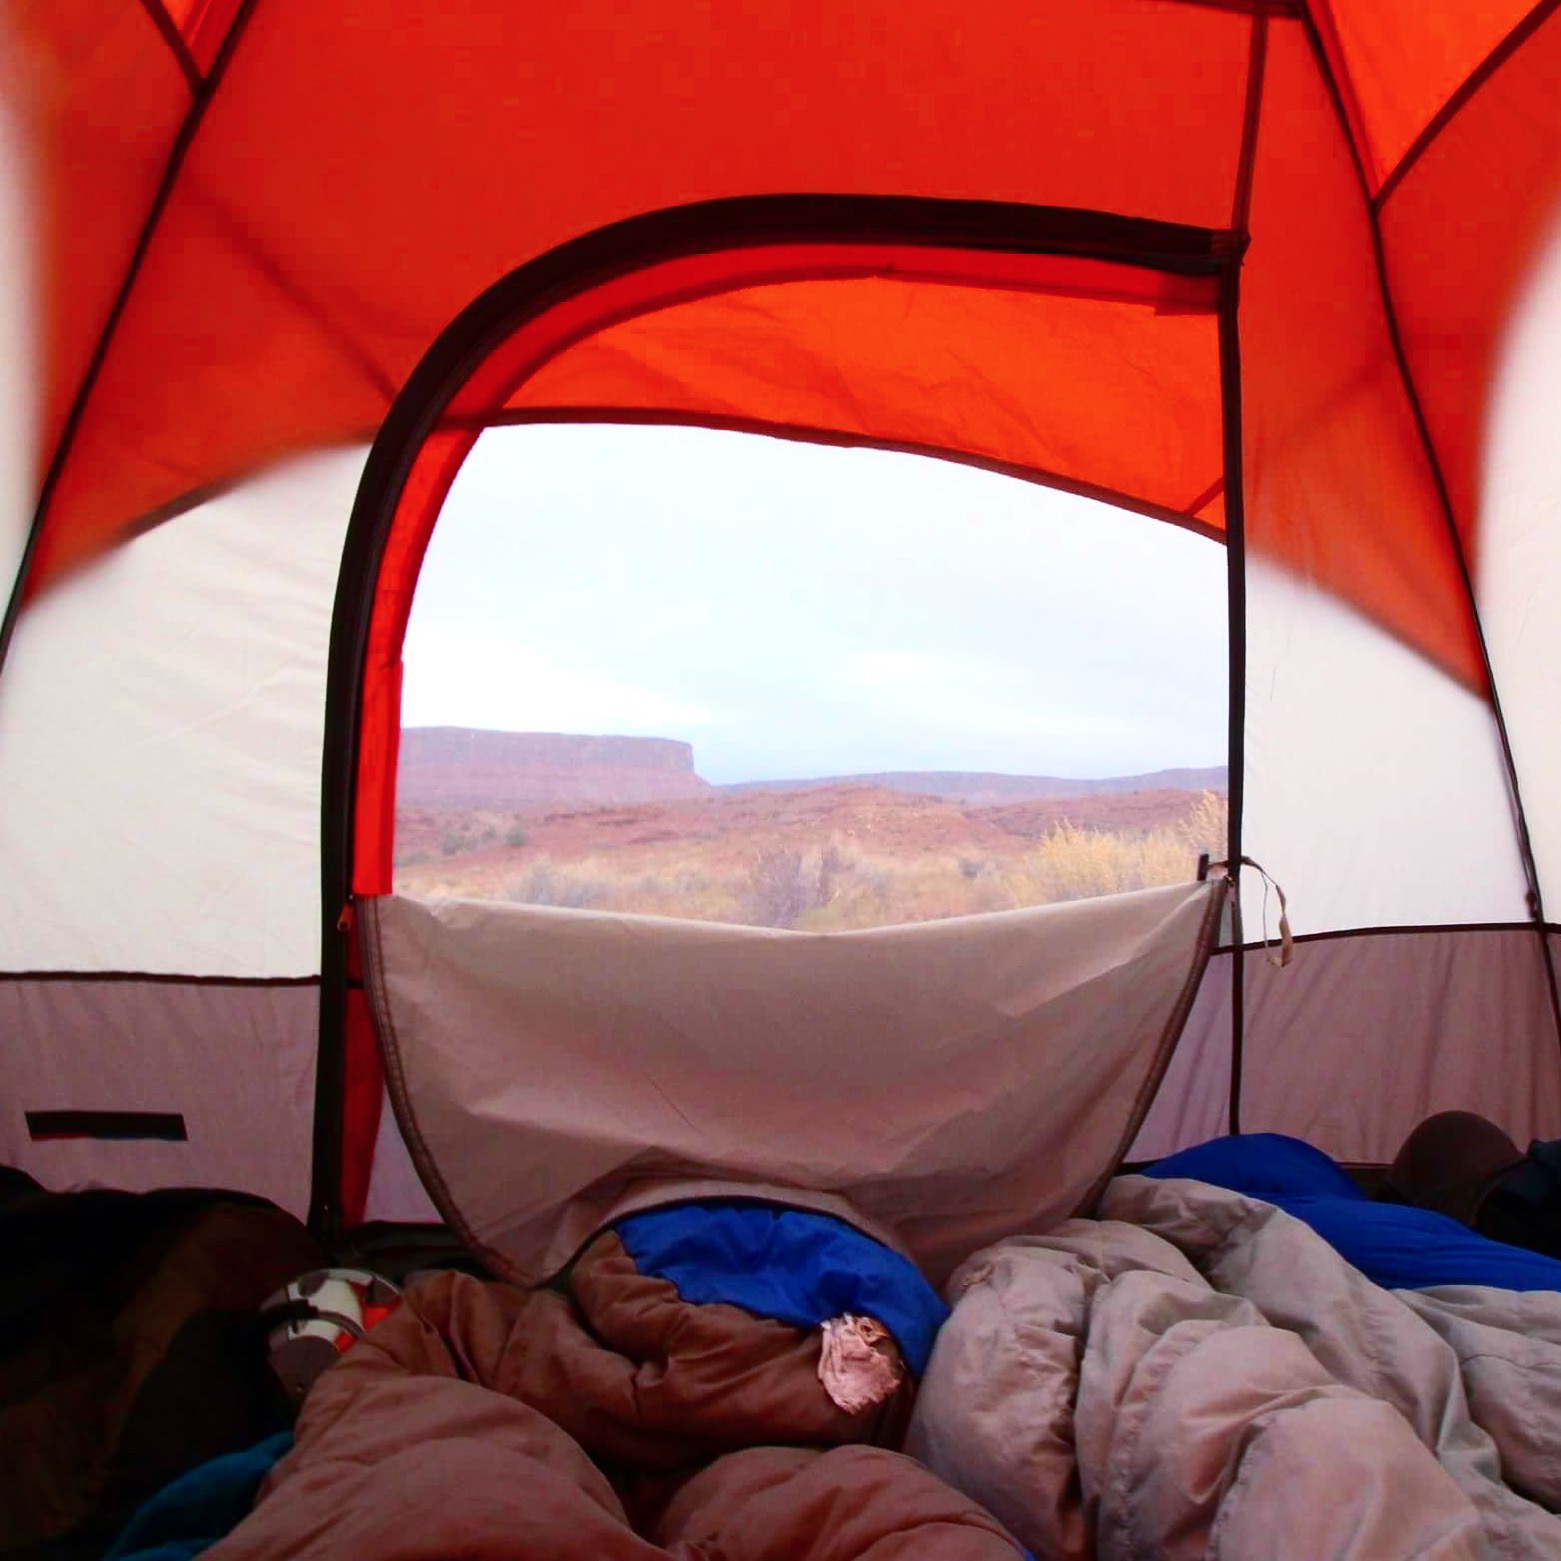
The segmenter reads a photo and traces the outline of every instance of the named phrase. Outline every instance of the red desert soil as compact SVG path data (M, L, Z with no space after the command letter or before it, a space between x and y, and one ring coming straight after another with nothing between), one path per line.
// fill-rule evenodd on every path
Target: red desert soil
M723 879L774 856L835 846L858 857L907 863L935 858L976 871L1012 861L1063 826L1135 838L1191 820L1208 790L1223 790L1223 771L1170 771L1148 776L1069 782L1052 777L914 773L718 788L698 777L689 745L660 739L524 734L431 728L406 730L402 736L396 847L397 885L410 892L503 897L542 863L559 869L588 858L619 882L635 875L691 871ZM1061 795L1070 785L1087 794Z
M1059 823L1113 832L1139 832L1182 822L1199 806L1198 792L1160 790L981 807L878 787L834 786L799 792L708 793L703 799L601 807L529 807L505 809L406 808L398 813L397 860L409 869L428 868L415 877L445 876L459 864L460 877L473 885L504 877L539 857L561 862L609 851L626 867L664 855L669 845L684 844L710 865L750 859L774 850L808 847L832 839L853 843L865 854L903 857L926 853L962 852L1005 857L1048 835Z

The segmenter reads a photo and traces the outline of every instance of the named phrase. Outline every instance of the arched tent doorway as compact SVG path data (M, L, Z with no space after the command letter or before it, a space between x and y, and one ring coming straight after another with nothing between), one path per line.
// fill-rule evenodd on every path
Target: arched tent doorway
M1121 222L1103 214L942 202L784 197L675 210L604 231L511 275L455 321L409 384L371 454L348 537L336 608L327 724L321 1082L316 1130L316 1219L331 1219L329 1189L345 1178L349 1207L364 1207L378 1134L379 1070L368 1008L354 973L350 902L390 889L401 650L419 565L450 485L484 427L536 419L705 422L805 439L924 451L1110 499L1229 540L1239 602L1240 505L1227 502L1226 462L1239 446L1228 332L1239 243L1226 234ZM917 390L914 374L942 355L955 395L933 400ZM1230 836L1239 857L1240 772L1233 773ZM1242 682L1239 642L1232 641L1232 687ZM744 372L754 356L767 365L757 378Z

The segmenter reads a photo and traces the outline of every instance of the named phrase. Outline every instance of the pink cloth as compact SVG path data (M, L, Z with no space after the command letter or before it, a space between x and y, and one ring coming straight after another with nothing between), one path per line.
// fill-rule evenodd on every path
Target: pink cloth
M881 1346L889 1340L886 1329L872 1318L847 1314L822 1323L823 1336L818 1375L831 1400L846 1413L857 1413L886 1400L898 1388L901 1378L898 1362Z

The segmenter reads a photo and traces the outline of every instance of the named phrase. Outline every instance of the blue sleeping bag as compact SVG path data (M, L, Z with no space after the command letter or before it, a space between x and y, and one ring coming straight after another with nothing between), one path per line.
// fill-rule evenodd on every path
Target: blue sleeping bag
M282 1432L244 1451L221 1456L193 1469L153 1496L138 1510L107 1555L104 1561L191 1561L226 1537L250 1512L263 1479L293 1445L292 1432Z
M918 1376L923 1370L948 1309L912 1261L831 1216L757 1203L683 1203L628 1216L614 1225L621 1242L640 1272L673 1282L683 1300L697 1304L724 1303L808 1330L845 1313L870 1317L882 1324L894 1339L908 1368Z
M1269 1202L1307 1224L1373 1282L1390 1289L1421 1289L1451 1285L1481 1285L1516 1291L1561 1290L1561 1261L1484 1237L1450 1217L1428 1210L1371 1200L1336 1162L1323 1152L1299 1140L1279 1134L1250 1134L1216 1139L1168 1157L1145 1169L1143 1175L1164 1179L1187 1177Z

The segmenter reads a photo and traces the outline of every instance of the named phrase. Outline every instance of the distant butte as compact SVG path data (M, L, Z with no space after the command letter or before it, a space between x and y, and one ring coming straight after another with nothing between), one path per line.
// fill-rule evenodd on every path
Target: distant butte
M984 772L934 771L885 772L803 779L762 780L715 787L696 774L691 744L664 738L508 732L455 727L412 727L402 730L397 799L403 808L528 808L550 803L609 805L675 801L758 792L806 792L829 788L864 788L945 799L970 805L995 806L1134 793L1226 791L1226 767L1168 769L1140 775L1083 779Z
M827 787L871 787L986 806L992 805L1143 792L1187 791L1224 793L1228 783L1226 766L1198 768L1176 768L1129 776L1073 779L1063 777L982 772L934 771L879 772L848 776L757 781L717 787L723 793L809 791Z
M508 732L452 727L404 728L401 733L397 799L403 807L448 808L506 808L556 802L608 804L679 800L707 795L712 788L694 772L693 748L687 742L658 738Z

